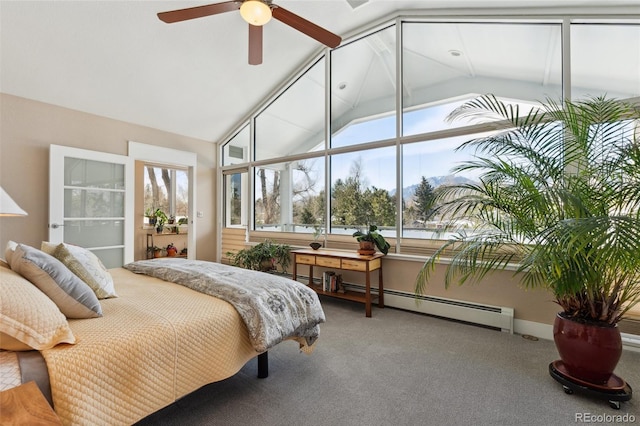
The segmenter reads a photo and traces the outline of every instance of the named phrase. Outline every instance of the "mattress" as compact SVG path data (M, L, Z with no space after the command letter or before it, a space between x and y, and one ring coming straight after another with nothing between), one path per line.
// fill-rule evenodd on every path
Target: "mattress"
M185 287L118 268L111 271L119 298L101 300L103 317L68 321L78 342L74 345L60 345L42 352L48 367L54 409L64 424L93 425L106 425L131 424L172 403L181 397L207 384L225 379L237 373L247 361L258 355L251 345L246 327L235 309L228 303Z

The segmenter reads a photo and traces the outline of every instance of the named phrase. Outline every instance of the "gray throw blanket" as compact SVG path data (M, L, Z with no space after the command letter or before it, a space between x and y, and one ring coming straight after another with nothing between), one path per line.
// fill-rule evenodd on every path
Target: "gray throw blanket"
M305 285L296 281L280 276L207 261L163 258L159 259L136 261L122 267L133 272L147 275L185 286L189 288L221 299L233 305L246 324L252 344L256 351L261 353L288 338L304 339L305 345L312 346L319 334L319 324L325 322L325 316L316 293Z

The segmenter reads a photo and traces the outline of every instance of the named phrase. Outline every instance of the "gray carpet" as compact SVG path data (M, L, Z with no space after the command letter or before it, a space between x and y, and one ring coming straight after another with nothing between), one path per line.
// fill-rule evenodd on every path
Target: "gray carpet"
M548 364L559 357L552 341L531 341L515 335L389 308L373 308L373 318L365 318L363 305L324 297L322 301L328 321L321 326L321 336L314 353L310 355L299 353L296 343L286 341L270 351L270 376L266 379L256 379L256 360L251 361L234 377L207 386L143 420L139 425L337 425L575 425L577 412L594 416L623 415L635 416L635 423L640 425L640 396L621 404L620 411L610 408L608 402L577 394L567 395L548 373ZM625 351L615 373L632 385L640 386L640 353Z

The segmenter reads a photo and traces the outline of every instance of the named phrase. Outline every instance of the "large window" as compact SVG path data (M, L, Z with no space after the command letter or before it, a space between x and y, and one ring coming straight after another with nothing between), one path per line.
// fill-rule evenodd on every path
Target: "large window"
M439 187L453 184L478 182L478 173L453 173L453 168L463 162L472 161L474 153L467 150L458 150L459 145L469 139L469 135L443 139L439 139L403 145L402 150L403 177L402 208L403 215L402 232L403 238L429 239L447 239L453 234L464 230L468 232L476 225L462 220L458 221L448 218L446 221L433 210L435 192Z
M324 228L325 207L324 200L324 158L313 158L255 168L255 175L254 220L255 229L262 230L313 233L316 228Z
M339 48L331 52L331 130L332 136L331 147L335 148L384 139L394 138L396 134L396 119L395 115L396 95L396 47L395 26L390 26ZM376 128L367 124L374 118L383 118L375 120Z
M355 230L362 229L370 224L376 224L385 236L394 237L396 233L396 201L395 147L387 147L371 150L333 155L331 157L331 232L335 234L352 234Z
M610 23L594 24L583 23L571 25L571 53L572 73L571 86L573 98L582 98L586 96L596 96L605 93L612 97L625 99L640 96L640 24L614 25Z
M159 208L168 216L172 216L178 220L181 218L188 218L189 214L189 183L187 170L146 164L145 166L144 187L144 202L145 212L152 212Z
M247 173L243 171L244 172L229 173L224 175L225 197L225 204L226 208L225 213L225 226L229 227L242 226L246 226L247 222L245 218L246 214L246 195L248 182L247 179Z
M324 147L325 87L325 60L321 59L314 64L256 117L255 124L256 142L254 160L262 160L316 151Z
M308 69L293 78L287 89L265 102L264 107L222 149L225 173L229 173L230 153L241 151L230 146L246 146L250 138L254 154L245 159L254 195L245 199L254 205L239 208L254 213L252 230L310 233L322 228L337 240L368 224L376 224L387 237L398 238L396 249L402 252L402 242L407 247L428 247L430 239L446 239L452 231L472 230L475 225L462 220L445 223L432 208L433 191L451 182L477 179L476 175L452 174L452 170L459 162L471 159L474 153L456 150L461 143L494 130L491 122L448 121L449 114L464 102L487 93L518 107L521 115L549 100L559 101L570 92L573 100L602 95L623 99L640 97L640 20L608 21L557 16L549 17L488 19L402 18L346 41L309 65ZM227 189L226 209L231 215L227 225L238 223L236 196ZM231 176L227 188L237 188Z
M231 139L224 147L222 155L222 165L225 166L249 162L250 129L249 125L244 125Z
M403 23L403 135L407 136L450 128L452 124L444 120L454 107L481 94L489 93L521 102L525 101L536 102L550 98L559 100L562 96L561 28L559 23L545 24L505 23L421 23Z

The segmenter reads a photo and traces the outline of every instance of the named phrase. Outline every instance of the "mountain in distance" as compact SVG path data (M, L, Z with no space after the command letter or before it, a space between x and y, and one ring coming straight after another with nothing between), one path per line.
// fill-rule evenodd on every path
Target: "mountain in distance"
M427 180L434 189L444 184L454 184L473 183L473 180L462 176L450 175L444 176L436 176L428 177ZM414 195L419 183L417 183L403 188L403 199L409 199ZM391 197L396 193L395 189L390 192Z

